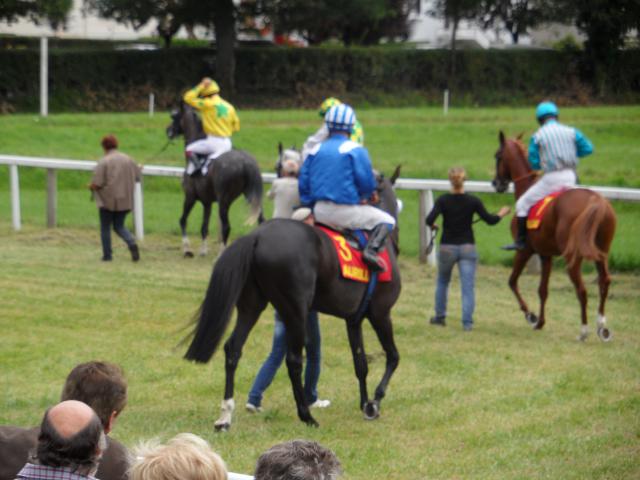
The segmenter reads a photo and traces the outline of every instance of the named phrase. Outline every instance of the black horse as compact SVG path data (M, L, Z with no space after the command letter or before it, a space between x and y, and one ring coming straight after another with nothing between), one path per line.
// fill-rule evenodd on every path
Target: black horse
M380 404L392 375L399 363L399 356L394 340L390 311L400 295L401 281L396 259L396 250L390 235L387 245L391 259L392 282L378 283L363 315L357 315L367 288L366 284L343 279L339 274L338 258L332 242L325 233L304 223L287 219L273 219L263 224L251 233L238 239L225 250L215 265L204 301L199 311L193 339L184 358L204 363L210 359L221 340L234 308L239 310L234 330L224 345L226 378L225 390L221 416L215 423L216 430L227 430L231 424L234 405L234 377L244 343L268 302L280 313L287 330L288 348L286 363L293 390L299 418L309 425L318 426L304 400L301 375L303 363L302 356L307 315L310 308L345 319L351 349L360 391L360 407L367 419L378 418ZM370 400L367 389L368 366L363 343L362 322L364 315L368 318L386 354L385 372L375 391L374 399ZM397 202L392 186L399 174L399 166L390 180L379 176L380 206L395 217L397 213Z
M184 256L193 257L186 231L187 218L197 199L202 203L204 210L201 232L202 241L201 256L207 253L207 240L212 203L217 201L219 206L220 234L223 245L226 245L231 230L228 215L231 204L239 195L244 194L251 207L251 213L246 223L253 224L257 220L263 222L262 206L263 187L261 174L255 158L245 151L234 149L223 154L213 161L205 176L198 171L190 175L184 172L182 186L185 196L182 215L179 221L182 233ZM171 112L172 123L166 129L167 136L172 139L181 134L184 136L185 146L194 141L205 137L201 121L194 110L189 106L181 102L180 107Z

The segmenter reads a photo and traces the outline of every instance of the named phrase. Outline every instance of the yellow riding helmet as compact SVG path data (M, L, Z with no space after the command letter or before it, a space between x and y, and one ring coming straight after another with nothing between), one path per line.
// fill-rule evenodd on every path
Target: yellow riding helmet
M219 93L220 89L219 86L216 81L212 80L211 83L200 92L200 96L208 96L213 95Z
M334 97L330 97L326 99L325 99L320 106L319 111L319 115L324 118L324 117L328 111L331 107L336 106L342 104L342 102L338 99Z

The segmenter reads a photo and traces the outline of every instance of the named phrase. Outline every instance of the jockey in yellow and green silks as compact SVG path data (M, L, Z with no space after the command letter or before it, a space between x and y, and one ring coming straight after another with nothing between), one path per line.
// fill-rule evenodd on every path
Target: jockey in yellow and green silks
M209 159L215 158L232 149L231 136L240 129L240 122L235 109L231 104L220 97L218 84L206 76L199 84L185 93L183 97L184 102L196 109L201 113L203 124L203 129L207 137L190 143L186 147L186 154L189 159L194 154L207 155Z
M317 145L325 140L329 137L329 131L324 121L319 130L312 135L308 137L303 146L302 151L302 157L303 161L312 149ZM361 123L357 119L351 130L349 139L361 145L364 145L364 131ZM325 115L333 106L337 106L343 104L340 100L334 97L330 97L325 99L320 106L318 113L324 119Z

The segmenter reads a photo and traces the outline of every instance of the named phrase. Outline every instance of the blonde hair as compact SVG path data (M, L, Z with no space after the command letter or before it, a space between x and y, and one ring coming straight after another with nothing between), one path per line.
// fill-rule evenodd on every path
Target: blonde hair
M448 177L450 182L452 186L455 190L461 190L466 179L466 170L462 167L451 167L448 172Z
M130 480L227 480L227 468L221 457L213 451L207 442L200 437L189 433L183 433L175 436L163 446L156 441L148 442L140 445L134 451L135 460L129 471Z

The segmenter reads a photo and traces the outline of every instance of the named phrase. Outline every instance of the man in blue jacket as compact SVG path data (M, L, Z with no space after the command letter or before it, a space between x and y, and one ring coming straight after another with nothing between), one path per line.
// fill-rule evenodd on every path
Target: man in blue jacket
M378 261L378 253L382 248L389 233L395 225L395 220L392 216L380 209L368 204L369 200L377 202L376 181L367 150L359 144L348 139L356 121L355 111L348 105L341 104L331 107L325 116L325 121L330 133L329 138L312 149L304 162L299 175L299 191L302 204L313 207L315 217L317 222L340 228L372 230L366 247L363 253L363 259L374 270L383 269Z
M536 117L540 127L531 138L529 146L529 162L533 170L543 170L544 175L521 196L516 203L516 212L518 224L518 233L515 242L502 248L506 250L523 250L526 245L526 223L529 210L533 205L546 196L563 188L570 188L576 185L577 180L575 170L578 163L578 158L586 156L593 152L593 145L578 129L558 123L558 107L552 102L546 101L539 104L536 109Z

